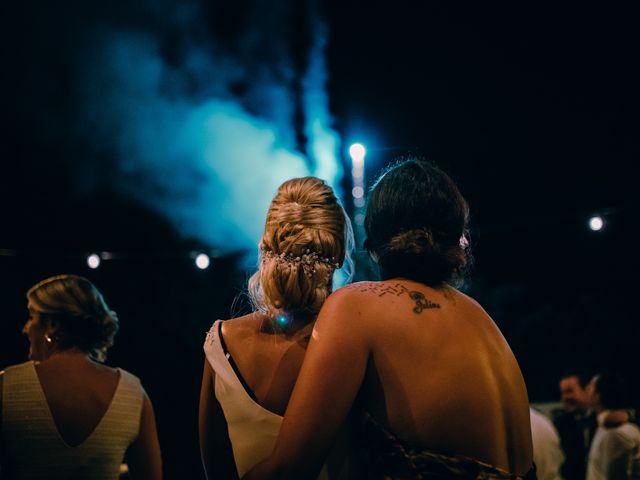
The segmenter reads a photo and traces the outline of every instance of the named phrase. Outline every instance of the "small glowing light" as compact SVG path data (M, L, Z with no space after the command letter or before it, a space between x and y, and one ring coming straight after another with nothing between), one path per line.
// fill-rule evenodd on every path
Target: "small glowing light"
M208 268L210 264L210 260L209 256L203 253L201 253L196 256L195 261L196 267L202 270L203 270Z
M362 178L363 176L363 169L361 168L352 168L352 177L358 179Z
M288 323L288 317L285 315L278 315L276 318L276 322L279 326L283 327L287 325Z
M354 199L354 203L355 207L360 208L364 207L365 203L365 201L363 197L359 197L361 198L356 198Z
M359 213L355 215L355 223L358 225L362 225L364 224L365 216L364 214L360 213Z
M364 146L359 143L355 143L350 146L349 151L353 164L354 168L358 169L362 169L364 164L364 159L366 154L366 150Z
M589 226L592 231L597 231L601 230L604 226L604 220L599 216L594 216L590 218L589 222Z
M101 257L97 254L94 253L87 256L87 265L92 269L97 269L100 265L101 261Z
M352 190L352 194L354 198L362 198L364 194L364 190L363 187L359 186L355 186Z

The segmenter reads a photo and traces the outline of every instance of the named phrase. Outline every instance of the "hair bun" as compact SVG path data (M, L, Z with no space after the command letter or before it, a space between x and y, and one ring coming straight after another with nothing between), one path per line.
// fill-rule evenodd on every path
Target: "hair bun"
M367 249L376 254L382 279L397 278L408 278L433 287L450 282L455 283L462 281L471 261L468 238L466 237L469 215L468 205L455 184L445 173L436 167L419 159L407 159L389 167L374 184L369 198L365 220L365 229L367 236Z
M255 309L273 318L282 311L295 315L299 313L308 318L315 316L331 291L334 270L346 262L349 266L348 252L352 244L352 234L349 220L331 188L321 179L314 177L306 177L288 180L281 185L272 201L268 211L263 235L259 245L260 251L259 269L250 279L248 289Z
M300 203L293 201L284 203L277 206L278 214L277 221L282 224L289 223L295 224L300 222L302 218L304 219L308 211L309 207Z
M58 329L58 344L62 349L77 348L89 354L93 358L102 362L105 358L107 349L113 344L113 339L119 328L117 315L109 309L102 295L92 283L85 278L68 274L51 277L40 282L30 289L27 294L28 299L34 309L49 321L55 323Z
M431 231L426 229L412 229L400 233L392 237L387 246L388 251L409 253L419 255L429 253L437 253L440 249L438 244L437 244Z

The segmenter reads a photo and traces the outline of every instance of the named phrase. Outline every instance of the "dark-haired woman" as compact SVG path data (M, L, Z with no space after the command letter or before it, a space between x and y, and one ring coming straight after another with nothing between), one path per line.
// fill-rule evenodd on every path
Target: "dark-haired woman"
M121 462L126 455L131 478L158 479L162 478L160 452L152 405L138 379L124 370L106 366L102 363L118 329L117 315L109 309L100 293L89 280L73 275L62 275L49 278L35 285L27 293L29 318L24 327L30 346L28 362L10 367L0 374L0 442L2 479L119 479Z
M349 410L359 411L361 418L359 445L365 456L366 478L403 479L442 478L489 479L534 478L527 392L518 364L501 333L482 307L452 286L462 275L468 262L467 239L468 206L452 180L440 170L420 160L408 160L392 167L382 175L371 191L365 223L368 250L380 268L382 281L357 283L336 291L325 303L316 321L305 359L287 410L274 451L268 460L257 466L246 478L302 479L314 477Z

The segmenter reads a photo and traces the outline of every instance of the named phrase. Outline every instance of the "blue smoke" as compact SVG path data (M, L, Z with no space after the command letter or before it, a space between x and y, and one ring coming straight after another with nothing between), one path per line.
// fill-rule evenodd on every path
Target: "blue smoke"
M336 161L340 147L340 140L338 135L330 128L331 120L328 97L326 91L326 86L328 78L325 57L325 52L327 44L327 29L325 24L319 20L319 16L313 8L310 13L310 19L313 41L309 52L308 67L303 82L304 97L303 102L307 121L305 127L305 132L308 139L308 149L315 162L314 175L322 178L335 180L330 182L336 191L340 194L336 180L343 176L342 164Z
M343 172L338 159L339 137L330 127L331 122L325 85L327 76L324 58L327 32L321 20L314 15L311 47L308 53L308 66L302 80L302 106L297 105L293 87L296 77L284 36L279 37L278 29L267 29L261 23L257 1L254 13L247 13L253 19L233 55L216 41L212 33L199 23L198 8L182 8L177 20L182 46L178 61L167 61L160 35L139 29L124 30L105 27L94 31L92 45L86 52L80 73L82 89L81 131L98 151L112 149L116 159L112 169L113 185L119 192L144 204L169 219L184 237L193 238L222 252L247 249L253 253L261 234L268 205L279 184L288 178L316 174L336 188ZM308 155L296 150L294 119L296 108L302 107ZM266 45L271 56L258 60L254 53Z

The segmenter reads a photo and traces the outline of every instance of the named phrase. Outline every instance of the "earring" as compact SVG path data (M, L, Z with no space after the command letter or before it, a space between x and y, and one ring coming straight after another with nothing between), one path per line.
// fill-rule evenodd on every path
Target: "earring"
M46 342L50 344L54 341L53 340L48 334L45 334L44 337Z

